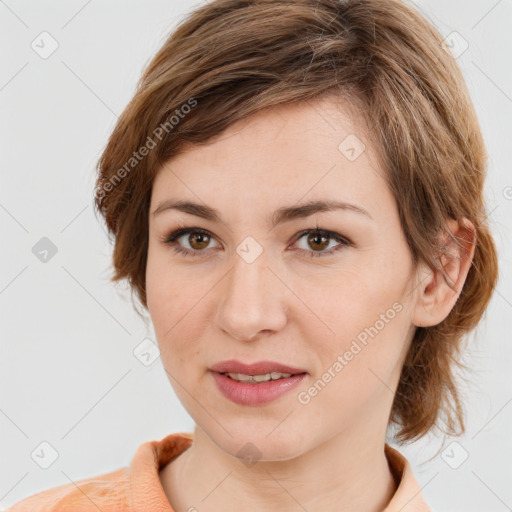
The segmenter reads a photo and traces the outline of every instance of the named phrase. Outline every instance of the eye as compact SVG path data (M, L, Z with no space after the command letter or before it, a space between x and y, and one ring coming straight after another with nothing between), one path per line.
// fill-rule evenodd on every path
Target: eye
M188 256L197 256L201 254L207 246L212 238L211 233L206 230L199 228L183 228L169 234L162 240L164 243L172 246L175 252L184 254ZM178 244L179 238L185 238L191 248L185 248ZM190 235L187 237L184 235Z
M306 236L306 246L314 248L314 252L307 249L298 249L307 253L311 257L318 257L329 256L339 250L352 245L351 241L335 232L317 228L303 231L298 235L297 242ZM334 240L340 243L333 247L328 250L324 250L329 244L329 240Z
M350 240L335 232L318 228L301 231L295 238L295 244L307 235L306 242L307 246L312 247L313 251L301 248L292 250L298 250L306 254L310 257L319 257L332 255L336 251L353 245ZM182 228L167 235L162 238L162 242L171 246L175 252L183 254L187 256L198 256L206 252L205 250L213 238L212 234L208 231L201 228ZM329 240L334 240L340 243L333 247L328 250L323 250L331 244L329 244ZM179 242L179 238L184 238L190 247L183 247Z

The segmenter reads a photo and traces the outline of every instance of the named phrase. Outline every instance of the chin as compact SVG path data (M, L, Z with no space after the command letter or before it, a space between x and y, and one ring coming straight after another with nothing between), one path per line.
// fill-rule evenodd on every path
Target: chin
M258 430L242 428L238 431L234 431L233 428L229 429L232 437L224 432L219 437L211 439L225 452L234 457L248 461L247 465L250 467L252 461L283 461L292 459L300 455L308 449L304 444L303 436L299 434L295 435L285 430L276 429L276 421L269 421L269 427L262 428L261 422Z

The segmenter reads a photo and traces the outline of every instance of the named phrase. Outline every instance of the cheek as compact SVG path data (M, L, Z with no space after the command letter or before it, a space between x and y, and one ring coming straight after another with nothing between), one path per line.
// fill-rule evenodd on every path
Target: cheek
M190 288L195 287L196 283L187 287L180 275L172 266L168 254L166 250L156 246L157 242L151 240L148 250L148 256L146 268L146 293L149 311L156 330L160 330L165 323L168 331L177 321L181 312L189 301L186 294L190 294Z
M299 402L305 406L304 412L317 421L331 426L335 430L347 426L357 418L367 417L372 410L382 411L381 406L392 400L395 386L401 367L404 342L404 322L400 315L403 310L398 313L383 326L370 315L371 320L356 324L356 320L347 317L344 322L339 323L340 333L337 337L324 340L323 345L315 347L321 355L321 362L311 380L309 388L305 388ZM366 324L361 330L359 325Z
M316 377L334 383L328 385L332 391L328 393L331 399L339 392L349 402L353 393L360 393L366 389L370 394L383 386L379 378L387 383L393 381L393 376L401 362L401 358L407 341L410 324L407 299L403 291L407 286L408 260L399 262L395 254L387 259L376 259L372 256L372 262L362 257L357 265L352 265L350 272L332 273L324 279L315 279L315 287L308 281L308 286L301 289L300 295L315 314L308 312L299 319L305 339L309 340L310 348L319 355L319 365L315 367Z
M200 359L199 341L204 338L204 326L207 315L203 308L206 303L202 304L200 299L205 294L197 286L189 281L182 283L170 278L160 275L156 277L151 276L147 284L148 308L161 355L162 362L166 370L176 377L180 382L185 380L191 382L196 365L192 363Z
M172 385L181 399L186 400L186 396L180 396L180 386L176 384L171 376L190 390L195 383L200 379L202 369L197 363L201 358L200 342L205 339L205 333L211 332L211 314L205 310L211 299L208 294L214 284L200 276L196 276L190 272L182 269L178 271L172 269L167 258L159 250L152 257L148 256L148 262L146 274L146 289L149 312L160 351L162 363L168 374Z
M292 284L295 294L302 299L304 306L298 303L296 308L289 311L299 315L294 320L318 334L311 339L336 339L345 340L350 339L379 321L380 316L390 310L385 320L394 318L396 311L393 306L396 302L403 306L404 297L403 290L407 284L403 272L398 272L397 268L405 268L404 263L399 266L386 266L376 261L364 261L363 257L356 265L351 265L349 270L331 270L323 274L298 278Z

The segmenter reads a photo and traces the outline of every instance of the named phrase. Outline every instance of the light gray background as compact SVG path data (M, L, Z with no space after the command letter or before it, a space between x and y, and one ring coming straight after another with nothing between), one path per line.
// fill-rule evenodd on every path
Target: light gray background
M193 422L176 398L158 358L150 367L143 364L132 353L145 337L155 338L133 311L127 286L108 283L112 248L92 209L94 166L117 119L133 94L143 66L153 55L175 25L197 3L172 1L24 1L0 0L0 105L1 177L0 200L1 253L0 296L0 508L6 508L30 494L55 486L106 473L127 465L142 442L161 438L172 432L193 431ZM476 106L489 153L489 174L486 191L490 219L500 254L501 276L485 322L478 328L466 361L475 370L463 388L468 411L466 435L454 441L431 437L400 449L410 461L428 502L438 511L512 511L512 390L510 373L512 348L509 321L512 314L511 241L512 196L511 145L512 93L512 0L477 0L462 2L439 0L413 2L447 36L456 30L470 46L458 57ZM54 54L43 60L30 46L43 30L49 32L59 45ZM58 451L58 459L47 469L42 469L31 456L45 440ZM41 262L31 250L45 236L59 251L46 263Z

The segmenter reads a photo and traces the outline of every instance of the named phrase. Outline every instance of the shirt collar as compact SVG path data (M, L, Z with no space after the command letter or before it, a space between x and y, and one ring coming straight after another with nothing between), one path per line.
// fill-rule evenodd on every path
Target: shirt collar
M139 446L131 462L129 470L128 495L128 503L131 511L151 510L153 512L173 512L160 481L159 472L170 460L181 453L191 445L193 440L193 434L181 432L168 435L160 441L149 441ZM384 512L432 512L423 497L421 489L406 458L398 451L385 443L385 453L391 470L398 486L394 495Z

